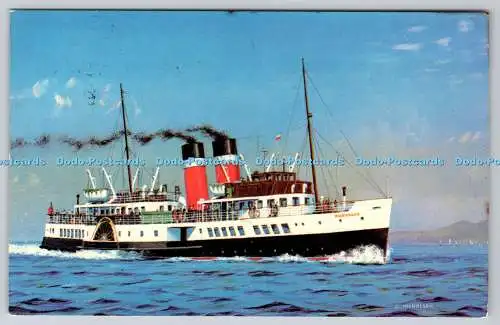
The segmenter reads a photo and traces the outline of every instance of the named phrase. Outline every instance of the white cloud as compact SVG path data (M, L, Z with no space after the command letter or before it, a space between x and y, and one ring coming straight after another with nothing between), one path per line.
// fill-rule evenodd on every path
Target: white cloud
M482 137L482 132L478 131L472 132L474 131L468 131L458 137L458 142L462 144L470 143L471 142L475 142L481 139Z
M72 106L72 102L70 98L68 97L64 97L56 93L54 96L54 99L57 107L59 108L70 107Z
M42 96L47 90L49 85L49 80L47 79L43 79L45 80L40 80L35 83L32 88L32 92L34 97L38 98Z
M458 30L461 32L468 32L474 29L474 25L472 21L468 20L462 20L458 22Z
M418 43L404 43L402 44L398 44L393 46L392 49L394 50L413 51L417 51L421 49L422 48L422 44Z
M454 75L451 75L449 78L449 82L451 86L461 84L465 81L463 79L458 77Z
M75 77L71 77L66 83L66 88L73 88L77 85L76 84L77 81Z
M119 108L121 104L121 100L117 100L117 102L116 102L110 107L106 113L107 114L108 114L115 110Z
M413 26L408 29L408 32L414 32L416 33L421 32L427 29L427 27L425 26L419 25L421 26Z
M433 42L439 45L444 47L448 47L448 46L451 41L451 37L444 37L446 38L442 38L435 41Z
M136 100L135 99L133 100L134 106L134 115L137 116L141 114L142 113L142 109L139 106Z
M484 74L480 72L470 73L470 78L474 80L479 80L483 79L484 75Z
M468 142L472 139L473 135L472 132L469 131L460 136L460 139L459 137L458 142L463 144Z
M442 59L440 60L436 60L434 63L437 65L442 65L450 63L452 61L449 59Z
M476 131L474 135L472 136L471 141L474 142L480 139L481 139L482 135L480 131Z
M432 68L427 68L425 69L424 70L424 71L429 73L434 72L440 71L438 70L440 69Z

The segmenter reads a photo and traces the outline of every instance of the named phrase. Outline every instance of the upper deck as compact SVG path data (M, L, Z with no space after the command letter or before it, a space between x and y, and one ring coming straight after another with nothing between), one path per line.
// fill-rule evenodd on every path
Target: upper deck
M295 172L274 171L270 172L254 172L252 175L251 180L243 180L237 183L229 183L225 184L227 197L233 197L237 198L241 197L260 196L265 196L283 194L291 194L295 193L312 194L312 189L311 182L298 180Z

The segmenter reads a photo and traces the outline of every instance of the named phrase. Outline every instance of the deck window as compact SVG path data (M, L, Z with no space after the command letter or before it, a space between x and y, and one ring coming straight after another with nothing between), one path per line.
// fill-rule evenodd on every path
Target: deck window
M288 224L284 223L285 224L281 224L282 229L284 233L290 233L290 230Z
M128 231L128 237L132 236L131 235L131 231Z
M222 234L225 238L228 234L227 231L228 230L224 227L221 228Z
M157 237L158 237L158 230L154 230L154 236Z
M214 232L216 237L220 237L220 233L219 228L215 227L217 228L214 228Z
M121 231L118 232L118 237L121 237Z
M231 236L236 236L235 230L234 227L229 227L229 231Z
M269 208L273 206L274 206L275 201L274 199L271 199L267 200L267 207Z
M263 232L266 234L270 234L270 233L269 229L267 225L262 225Z
M141 230L140 233L140 237L143 237L144 235L144 231Z
M71 236L70 234L71 238L72 238L76 237L74 235L74 229L71 229Z
M271 227L274 234L278 234L280 233L277 225L276 224L272 224Z
M287 205L287 198L280 198L279 203L280 201L280 206L282 207L286 207Z
M212 228L207 228L207 229L209 236L209 237L213 237L214 235Z
M243 236L245 235L244 228L242 226L238 226L238 228L237 228L240 235Z
M293 206L298 206L299 204L299 197L294 197L292 198Z
M163 212L164 210L164 206L162 205L158 208L160 209L158 210Z
M258 200L257 203L257 208L260 209L263 207L263 201L262 200Z
M239 202L239 210L243 210L245 202Z
M63 237L63 229L60 229L60 237Z
M168 211L172 211L172 206L170 205L168 205L167 208Z
M305 198L304 202L305 200L305 205L309 205L310 203L310 199L309 198Z
M260 230L259 226L254 225L253 227L254 231L254 232L256 235L260 235L261 234L261 230Z

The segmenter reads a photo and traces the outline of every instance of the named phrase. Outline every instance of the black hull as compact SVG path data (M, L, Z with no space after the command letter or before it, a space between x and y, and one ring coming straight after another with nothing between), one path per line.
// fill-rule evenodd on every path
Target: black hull
M334 254L361 246L373 245L381 249L386 256L388 240L388 228L321 234L281 236L265 236L253 238L242 238L196 241L172 242L144 242L140 243L132 242L87 242L73 239L44 237L40 247L46 249L73 252L84 249L114 250L133 251L138 252L148 257L231 257L235 256L264 257L280 256L285 254L298 255L305 257L314 257Z

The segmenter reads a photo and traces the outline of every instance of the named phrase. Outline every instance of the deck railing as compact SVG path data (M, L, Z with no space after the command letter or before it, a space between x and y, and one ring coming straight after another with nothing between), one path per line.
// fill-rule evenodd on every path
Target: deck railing
M203 211L186 213L181 211L149 212L145 214L138 213L126 214L127 215L117 214L92 215L70 212L58 212L51 216L47 216L47 223L58 224L96 225L100 218L106 217L112 220L114 224L122 225L145 224L161 224L182 223L205 222L252 219L261 219L288 216L292 216L316 214L326 213L349 212L352 208L354 202L349 202L345 204L316 206L312 205L307 205L280 207L273 207L253 208L241 210L213 211Z

